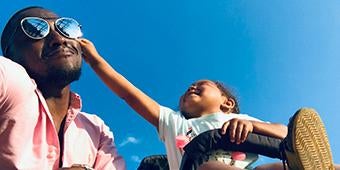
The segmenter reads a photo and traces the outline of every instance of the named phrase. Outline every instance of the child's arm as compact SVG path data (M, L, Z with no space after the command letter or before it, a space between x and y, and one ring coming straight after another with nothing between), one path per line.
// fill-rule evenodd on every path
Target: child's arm
M262 122L249 120L239 119L236 118L224 123L222 127L222 134L226 134L228 129L228 131L231 142L235 142L239 144L245 141L249 133L252 132L263 135L267 136L281 139L285 138L288 132L287 126L281 124L271 123Z
M92 43L88 40L84 39L79 39L79 42L82 48L83 56L85 60L110 89L121 98L125 100L133 109L149 122L158 128L158 125L160 108L159 104L140 90L132 84L124 77L113 69L99 54Z

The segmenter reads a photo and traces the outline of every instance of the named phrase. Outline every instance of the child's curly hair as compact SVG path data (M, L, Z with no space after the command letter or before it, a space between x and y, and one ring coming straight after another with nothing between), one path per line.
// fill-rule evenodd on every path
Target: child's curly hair
M231 111L233 113L239 114L240 112L239 106L238 102L236 98L226 86L221 82L217 81L213 81L220 90L224 96L225 95L227 97L228 97L232 98L235 102L235 106L234 107Z

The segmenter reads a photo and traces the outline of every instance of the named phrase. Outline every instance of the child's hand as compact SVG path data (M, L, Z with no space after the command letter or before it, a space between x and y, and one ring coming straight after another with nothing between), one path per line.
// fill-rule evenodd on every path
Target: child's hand
M229 121L225 122L221 128L222 134L226 134L228 129L229 133L229 137L231 142L235 142L235 140L237 144L243 143L246 139L249 133L253 131L253 125L251 121L247 120L240 119L234 118Z
M82 56L86 62L90 64L91 65L95 64L97 58L98 60L99 56L99 55L93 43L90 41L84 38L79 38L77 40L81 46L82 50Z

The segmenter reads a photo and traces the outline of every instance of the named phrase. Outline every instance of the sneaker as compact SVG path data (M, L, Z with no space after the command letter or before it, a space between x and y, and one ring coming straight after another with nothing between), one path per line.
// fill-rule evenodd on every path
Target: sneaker
M318 169L327 170L334 170L334 168L331 151L326 132L325 128L321 119L316 111L312 109L307 108L303 108L298 110L290 120L288 126L288 135L283 141L281 148L283 150L290 170L314 170Z

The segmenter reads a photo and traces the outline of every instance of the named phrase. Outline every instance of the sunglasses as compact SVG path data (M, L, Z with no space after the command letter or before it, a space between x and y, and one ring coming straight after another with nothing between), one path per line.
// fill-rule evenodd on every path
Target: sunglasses
M20 25L21 28L24 33L30 38L35 40L39 40L44 38L49 34L50 30L50 26L47 20L37 17L26 17L21 20ZM74 39L81 37L83 35L81 29L81 25L75 20L71 18L62 17L55 20L54 25L57 31L58 32L63 36L67 38ZM19 27L17 27L9 39L12 40L14 35L18 28ZM11 43L7 43L9 44L5 49L5 54Z

